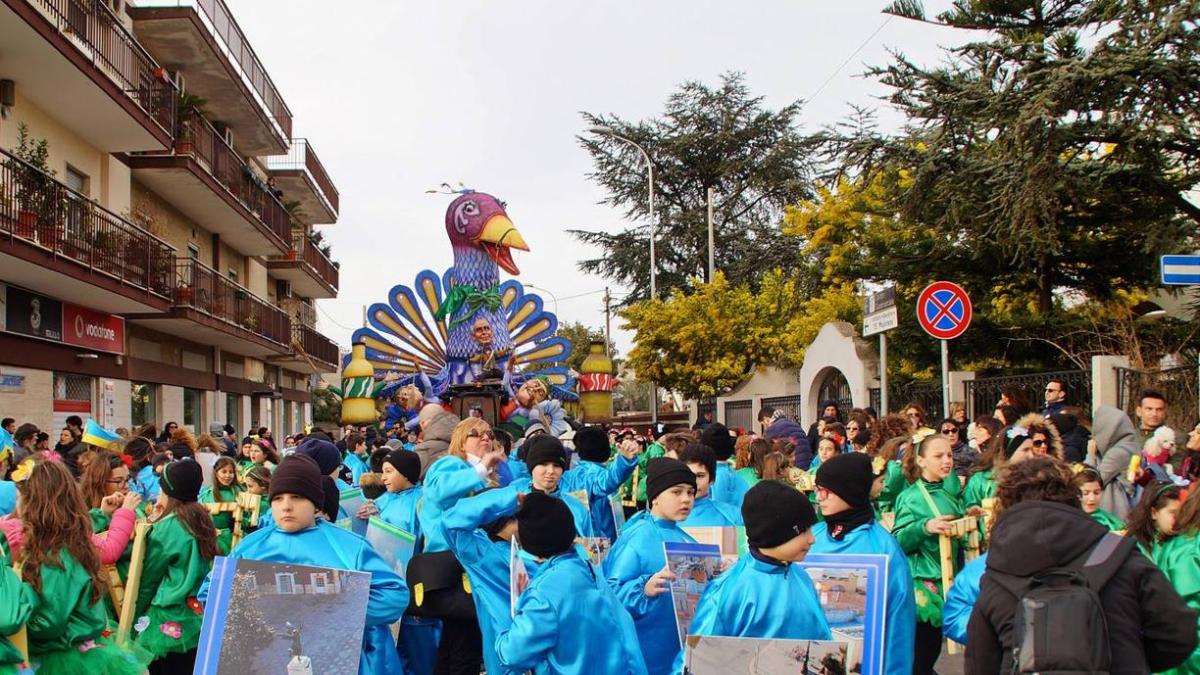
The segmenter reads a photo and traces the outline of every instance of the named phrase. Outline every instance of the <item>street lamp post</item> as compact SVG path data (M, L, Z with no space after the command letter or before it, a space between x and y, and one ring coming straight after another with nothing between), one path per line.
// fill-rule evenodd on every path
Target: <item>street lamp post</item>
M537 290L545 293L549 295L554 303L554 312L556 317L559 317L558 301L555 294L547 288L538 286L531 283L524 283L525 287Z
M641 145L634 141L618 134L611 127L604 125L597 125L589 128L589 132L601 135L605 135L628 144L638 150L642 156L647 168L648 178L649 251L650 257L650 299L656 299L656 262L655 253L656 223L654 213L654 178L653 167L649 153ZM658 421L657 388L656 383L651 382L650 402L652 423L656 425Z

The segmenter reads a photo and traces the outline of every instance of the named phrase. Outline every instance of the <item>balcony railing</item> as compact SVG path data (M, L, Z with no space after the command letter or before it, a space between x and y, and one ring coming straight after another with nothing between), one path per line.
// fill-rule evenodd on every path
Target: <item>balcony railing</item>
M306 234L299 232L292 232L292 247L286 258L290 260L301 260L312 269L316 276L336 290L339 282L339 270L333 263L318 247L314 245Z
M289 345L291 337L291 323L287 314L235 282L196 260L189 258L175 258L175 286L173 298L173 306L194 309L233 326L243 329L281 345Z
M75 38L82 47L79 51L92 62L93 66L110 78L168 134L173 132L177 94L174 86L165 76L165 72L142 47L102 0L25 0L57 24L60 31Z
M223 0L138 0L137 7L187 7L196 8L229 57L241 71L241 75L255 93L264 107L281 130L284 138L290 138L292 129L292 114L248 41Z
M303 324L293 324L293 339L312 360L335 365L339 364L339 350L337 344L311 327Z
M296 138L291 140L291 146L287 155L267 157L267 166L269 170L277 171L307 171L312 178L324 200L335 214L339 209L339 194L328 175L323 165L307 139L303 138Z
M0 232L40 246L72 262L112 276L126 284L165 298L171 297L175 249L149 232L103 207L11 154L0 149Z
M289 215L280 202L259 179L214 126L193 108L180 113L175 149L176 154L193 156L207 166L209 173L283 241L289 241L291 227Z

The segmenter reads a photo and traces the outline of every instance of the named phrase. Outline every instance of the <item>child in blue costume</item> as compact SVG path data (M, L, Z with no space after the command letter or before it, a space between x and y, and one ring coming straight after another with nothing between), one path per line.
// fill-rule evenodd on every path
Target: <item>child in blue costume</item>
M695 474L683 463L671 458L659 457L647 462L646 491L650 511L639 513L629 520L603 564L603 568L610 584L621 603L633 618L642 655L649 675L661 675L671 672L673 662L681 649L669 586L672 575L667 568L663 546L667 542L695 543L693 539L677 525L689 516L695 498L696 482Z
M350 486L359 486L362 474L371 472L367 460L368 455L366 439L358 434L350 434L346 439L346 455L343 461L344 466L350 471L351 477Z
M139 495L145 503L152 503L156 501L159 493L159 479L152 463L153 449L152 443L148 439L138 436L126 443L124 453L130 455L134 463L134 476L129 485L129 489Z
M483 660L488 673L503 673L495 652L495 637L511 624L510 565L511 541L518 529L513 515L517 508L519 496L515 485L504 488L487 490L475 496L461 500L442 515L450 549L466 571L472 590L472 596L482 636Z
M694 443L686 446L680 453L678 459L687 465L696 476L697 486L696 496L691 513L685 521L680 524L681 527L734 527L743 525L742 513L734 506L713 500L710 495L712 480L717 471L717 461L712 449L702 444Z
M969 620L976 601L979 596L982 577L986 570L987 553L967 563L957 575L946 597L943 609L943 633L946 638L965 645L967 641L967 632Z
M568 493L583 489L589 493L591 524L596 537L606 537L611 541L615 541L617 534L612 508L609 500L632 474L637 465L637 457L640 447L632 440L626 442L611 463L606 465L610 457L611 450L606 433L600 426L587 426L577 431L573 442L580 461L577 466L565 472L561 481L561 488Z
M746 526L748 553L729 569L713 579L704 590L688 630L689 635L759 638L829 640L832 636L812 580L804 569L794 564L805 559L814 539L811 529L817 518L806 495L778 481L766 480L749 489L742 506L742 513ZM682 669L682 652L676 660L676 673Z
M295 454L284 459L272 475L270 493L272 514L275 525L249 534L231 553L231 558L327 567L370 572L371 581L359 668L360 675L399 675L404 672L404 666L393 641L388 626L401 618L409 600L409 593L403 578L397 575L363 538L317 517L317 506L326 499L320 471L314 461L306 456ZM206 600L210 580L206 580L198 596L202 602Z
M876 522L871 500L873 487L878 484L881 490L884 463L879 464L880 475L875 477L872 459L864 453L849 453L834 456L822 462L815 473L816 497L825 520L814 527L815 542L811 550L815 553L884 555L888 557L886 588L886 604L884 672L888 675L910 675L912 666L916 612L912 579L907 558L895 538Z
M530 479L516 479L512 484L522 494L538 491L564 501L573 515L578 537L589 537L598 536L594 533L589 508L573 496L566 495L561 483L568 465L565 448L558 438L548 434L539 434L527 441L525 451L525 463L530 473Z
M598 571L574 549L575 521L564 501L536 492L526 496L517 514L518 538L523 549L541 562L539 572L519 597L511 623L495 640L495 651L501 668L517 672L531 670L539 675L581 675L595 673L610 675L645 675L647 671L635 643L638 637L633 622Z
M381 465L382 481L387 491L374 502L379 518L413 535L418 543L418 553L421 532L417 516L417 507L422 495L421 487L415 484L420 481L420 459L414 452L403 450L394 450L387 455ZM440 625L438 621L405 614L402 619L398 647L410 673L414 675L427 675L433 672L436 656Z
M749 487L744 478L735 473L729 462L735 451L735 439L723 424L713 423L702 432L700 443L713 449L718 463L714 481L710 493L713 500L729 505L738 510Z

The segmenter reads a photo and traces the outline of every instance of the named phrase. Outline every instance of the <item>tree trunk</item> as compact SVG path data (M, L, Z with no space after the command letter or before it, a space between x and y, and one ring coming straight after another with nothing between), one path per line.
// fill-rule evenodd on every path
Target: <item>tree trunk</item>
M1038 306L1039 314L1044 316L1050 314L1053 309L1053 296L1052 298L1053 285L1050 265L1045 256L1041 256L1038 262Z

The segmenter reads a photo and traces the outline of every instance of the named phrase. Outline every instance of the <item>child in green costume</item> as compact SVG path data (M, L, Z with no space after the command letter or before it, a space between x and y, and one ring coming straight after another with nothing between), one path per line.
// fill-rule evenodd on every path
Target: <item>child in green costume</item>
M60 462L29 460L18 471L18 517L23 521L26 534L19 556L19 576L32 592L32 607L25 621L31 665L40 673L83 673L103 675L134 675L144 672L144 667L132 653L116 645L102 599L107 592L107 583L98 552L93 542L87 507L69 472Z
M270 490L271 472L265 467L254 467L245 474L244 481L246 491L259 497L259 513L257 521L253 521L253 512L248 510L243 512L243 532L247 534L272 522L270 502L268 495Z
M149 675L190 672L193 668L204 609L196 596L218 553L217 533L207 509L196 502L203 483L203 470L194 460L185 459L167 464L162 475L156 517L147 538L145 559L136 605L137 623L140 627L135 645L150 660Z
M0 550L0 675L13 675L23 666L24 658L20 651L6 636L15 634L22 628L31 614L36 598L31 588L22 582L13 570L6 554Z
M938 536L949 530L949 522L962 517L963 509L958 496L947 489L947 477L953 477L953 456L951 444L943 435L926 436L916 450L907 452L904 463L905 477L913 482L896 499L895 522L892 532L908 559L914 582L917 618L913 673L931 673L941 651L943 590Z
M1200 611L1200 489L1192 489L1180 510L1176 522L1176 535L1160 546L1153 560L1164 573L1175 589L1193 611ZM1200 644L1186 662L1172 670L1166 671L1165 675L1200 675Z
M1175 534L1175 522L1182 505L1182 491L1180 487L1170 482L1161 481L1152 483L1146 486L1140 499L1128 518L1127 535L1135 539L1144 555L1153 560L1158 553L1158 549Z
M1111 531L1118 532L1124 531L1126 527L1124 522L1099 507L1102 493L1102 479L1098 471L1094 468L1085 466L1075 475L1073 482L1080 492L1082 510Z
M202 504L221 503L235 503L243 489L237 480L237 467L233 459L228 457L219 457L214 464L211 485L203 487L197 500ZM214 525L217 529L217 542L221 555L227 555L232 547L233 527L233 513L223 512L212 517Z

